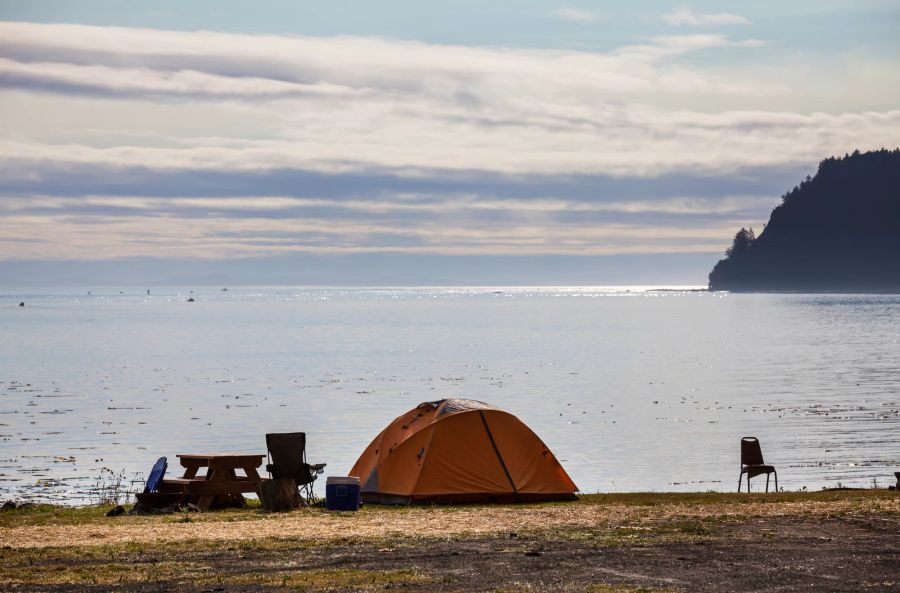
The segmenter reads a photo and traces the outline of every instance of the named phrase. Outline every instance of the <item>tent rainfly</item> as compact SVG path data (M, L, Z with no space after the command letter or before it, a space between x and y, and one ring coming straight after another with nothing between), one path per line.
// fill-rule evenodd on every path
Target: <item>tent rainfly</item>
M574 500L577 487L553 454L532 430L515 416L483 402L461 399L447 399L423 403L397 418L375 437L351 469L350 475L360 477L363 501L384 504L406 504L422 502L458 503L479 502L509 502Z

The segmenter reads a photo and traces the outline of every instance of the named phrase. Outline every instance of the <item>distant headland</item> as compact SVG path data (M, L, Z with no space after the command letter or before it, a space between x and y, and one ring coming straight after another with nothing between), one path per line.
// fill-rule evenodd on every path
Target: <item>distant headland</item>
M847 292L900 292L900 149L883 150L829 158L822 161L815 176L809 177L782 197L782 203L774 209L763 230L757 238L752 228L738 231L730 248L709 274L709 289L714 290L747 291Z

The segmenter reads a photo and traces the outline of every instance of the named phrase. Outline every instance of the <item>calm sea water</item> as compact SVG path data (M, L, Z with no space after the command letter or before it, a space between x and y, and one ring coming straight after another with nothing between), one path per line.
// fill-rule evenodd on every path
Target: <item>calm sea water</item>
M153 288L150 295L134 289L0 289L0 497L84 503L104 468L143 477L158 456L187 452L232 451L265 452L265 432L306 431L310 461L327 462L329 475L344 475L371 439L394 417L423 401L455 396L487 401L518 415L552 448L583 492L734 490L738 481L740 436L759 436L767 462L776 465L784 489L888 485L900 463L900 295L743 295L682 291L660 292L637 288L506 288L316 289L288 287L198 289Z

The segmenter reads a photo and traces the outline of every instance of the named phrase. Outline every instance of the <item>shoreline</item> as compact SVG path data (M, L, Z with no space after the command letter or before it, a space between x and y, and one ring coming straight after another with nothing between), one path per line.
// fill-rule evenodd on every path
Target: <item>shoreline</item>
M0 513L0 585L20 591L99 591L112 584L122 591L178 590L201 591L218 581L228 591L284 591L282 584L303 591L382 591L387 587L407 591L637 591L705 591L729 573L733 591L764 591L779 584L775 579L767 585L733 570L743 563L757 562L755 555L781 549L771 562L808 567L793 576L801 589L815 582L821 591L859 590L861 582L871 591L890 590L900 579L900 492L874 489L775 494L663 493L594 494L570 503L390 507L367 505L357 513L336 513L317 508L268 515L255 506L204 513L105 517L106 507L65 508L43 505ZM858 559L832 580L820 578L848 554ZM878 559L872 565L858 561L861 555ZM121 569L123 560L135 569ZM97 587L84 588L93 578Z

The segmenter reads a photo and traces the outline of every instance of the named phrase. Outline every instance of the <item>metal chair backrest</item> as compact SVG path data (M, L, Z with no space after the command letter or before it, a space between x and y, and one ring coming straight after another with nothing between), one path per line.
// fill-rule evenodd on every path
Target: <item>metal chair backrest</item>
M745 437L741 439L741 465L764 465L763 457L758 439L755 437Z
M272 462L270 468L273 478L287 478L294 479L301 483L309 480L309 470L305 460L305 433L300 432L296 433L274 433L266 435L267 448Z

